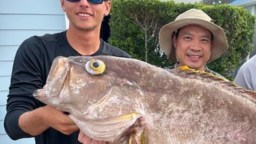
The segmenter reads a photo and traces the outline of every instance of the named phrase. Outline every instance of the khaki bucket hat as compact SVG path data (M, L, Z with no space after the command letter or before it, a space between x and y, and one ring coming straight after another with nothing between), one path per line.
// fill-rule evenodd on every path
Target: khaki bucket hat
M172 37L174 32L180 28L184 27L185 26L195 24L203 27L209 30L213 35L213 45L212 49L211 56L208 62L211 62L215 60L221 56L228 48L226 36L223 29L219 26L213 23L211 18L205 13L201 10L195 9L190 9L179 15L175 20L175 21L169 23L165 25L160 29L159 36L159 42L161 50L166 54L169 59L175 61L176 63L175 49L172 43Z

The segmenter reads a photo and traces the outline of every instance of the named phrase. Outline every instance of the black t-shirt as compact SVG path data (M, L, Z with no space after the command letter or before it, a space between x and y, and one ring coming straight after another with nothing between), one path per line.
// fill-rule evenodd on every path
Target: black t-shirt
M54 34L47 34L43 36L34 36L29 38L22 43L19 48L16 54L14 61L10 88L9 86L9 91L7 105L7 112L4 123L5 129L8 135L13 139L18 139L27 137L31 137L30 135L21 130L18 124L18 120L21 114L28 111L35 109L44 105L44 104L34 98L32 94L35 90L43 87L46 82L47 77L53 61L57 56L77 56L81 55L70 46L67 40L66 35L66 31ZM68 136L61 133L51 128L50 128L41 134L35 137L36 144L79 144L78 139L78 131ZM92 55L109 55L123 57L130 57L129 55L120 49L113 46L101 40L100 49Z

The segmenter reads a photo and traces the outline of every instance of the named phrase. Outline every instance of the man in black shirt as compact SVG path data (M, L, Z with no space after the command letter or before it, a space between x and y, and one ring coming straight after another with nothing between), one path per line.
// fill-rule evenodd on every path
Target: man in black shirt
M46 82L47 76L54 58L58 56L64 56L99 55L109 55L123 57L130 57L127 53L103 41L100 37L100 30L103 17L109 14L111 7L111 1L107 0L61 0L61 6L66 13L69 20L69 27L67 31L54 34L47 34L43 36L33 36L24 41L20 46L16 54L14 61L10 87L9 90L7 105L7 112L4 123L5 129L10 138L15 140L28 137L35 137L36 144L79 144L78 137L79 129L69 117L68 115L50 106L44 104L35 99L32 95L34 90L42 88ZM97 140L92 140L91 143L97 143Z

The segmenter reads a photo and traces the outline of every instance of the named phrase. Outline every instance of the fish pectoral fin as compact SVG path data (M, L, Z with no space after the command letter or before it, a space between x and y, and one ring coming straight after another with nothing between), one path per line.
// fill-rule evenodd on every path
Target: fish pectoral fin
M88 136L94 139L104 141L112 142L116 140L122 136L136 121L138 119L143 116L142 115L142 114L135 112L134 113L130 113L128 114L122 115L115 117L100 119L89 119L91 120L85 119L79 119L71 115L70 114L71 119L75 122L80 129L81 130Z

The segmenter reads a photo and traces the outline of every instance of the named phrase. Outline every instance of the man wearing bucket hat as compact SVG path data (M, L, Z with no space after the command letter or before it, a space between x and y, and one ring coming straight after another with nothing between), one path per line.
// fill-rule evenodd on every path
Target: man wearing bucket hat
M176 66L187 66L193 69L209 72L214 74L220 76L219 74L210 70L206 67L206 64L215 60L221 56L228 48L225 33L221 27L213 23L211 18L205 13L201 10L195 9L190 9L179 15L174 21L167 24L162 27L159 33L159 41L160 47L170 60L176 62Z

